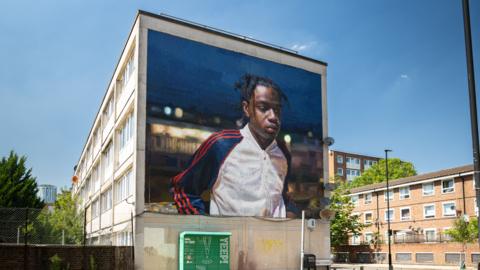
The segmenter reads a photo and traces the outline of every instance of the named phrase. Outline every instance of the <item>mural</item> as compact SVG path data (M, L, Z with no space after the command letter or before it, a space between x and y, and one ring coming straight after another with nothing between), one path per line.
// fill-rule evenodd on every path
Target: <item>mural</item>
M281 131L278 136L279 140L284 141L291 154L291 165L287 191L290 197L296 204L298 208L317 208L321 190L319 183L323 175L322 153L320 142L322 136L321 75L312 72L189 40L150 30L148 34L147 63L147 127L145 201L164 212L177 213L179 204L173 204L175 198L169 193L170 179L182 171L200 145L214 132L226 129L240 129L245 125L240 105L240 95L234 88L234 84L246 73L270 78L279 86L288 98L282 109L282 118ZM207 190L198 199L207 203L206 215L211 194Z

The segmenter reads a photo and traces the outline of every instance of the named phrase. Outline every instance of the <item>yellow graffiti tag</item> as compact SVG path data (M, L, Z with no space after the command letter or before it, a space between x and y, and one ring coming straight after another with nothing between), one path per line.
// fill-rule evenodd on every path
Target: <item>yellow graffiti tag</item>
M283 242L282 240L266 239L262 239L261 242L262 248L264 252L270 252L274 250L283 246Z

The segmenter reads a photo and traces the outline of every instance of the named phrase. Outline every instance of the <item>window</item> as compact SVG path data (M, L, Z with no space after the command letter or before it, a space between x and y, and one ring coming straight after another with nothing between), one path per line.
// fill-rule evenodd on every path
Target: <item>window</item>
M130 196L132 192L131 187L132 177L132 171L129 171L123 175L115 184L115 202L119 202L125 199Z
M450 264L459 264L461 260L461 258L465 259L464 257L464 253L462 257L460 253L445 253L445 263Z
M431 204L432 205L424 205L424 218L434 218L435 216L435 205Z
M363 196L365 196L364 203L366 204L370 204L372 201L372 193L367 193Z
M434 183L432 182L428 183L426 183L422 185L423 193L424 196L429 196L434 195Z
M455 202L444 202L443 204L442 202L443 210L443 216L446 217L452 217L456 216L456 211Z
M107 122L113 114L114 105L113 102L113 98L111 98L108 100L103 113L104 117L104 118Z
M124 89L128 82L135 68L134 61L134 55L135 54L131 53L128 58L125 68L121 77L121 89Z
M346 174L348 182L349 181L351 181L358 176L360 176L360 170L352 169L346 169Z
M365 242L369 244L373 243L373 233L371 232L365 232L364 236L365 238Z
M133 136L134 130L134 123L133 114L130 114L127 118L122 128L120 129L119 134L119 146L121 152L131 140Z
M409 220L411 219L410 208L402 208L400 209L401 219L402 221Z
M433 263L433 253L416 253L416 262L419 263Z
M480 253L472 253L471 255L471 259L472 263L477 264L480 262Z
M364 170L366 170L370 168L372 166L377 163L376 161L372 160L364 160Z
M396 261L400 262L404 262L411 261L412 257L411 255L413 254L409 253L396 253L395 256Z
M109 143L105 150L103 154L103 164L105 172L105 175L106 177L110 176L113 164L113 150L112 143Z
M425 242L435 242L436 240L436 229L425 229L424 232L425 238Z
M116 245L119 246L127 246L132 245L131 236L131 232L125 231L121 232L118 232L117 234Z
M387 259L387 253L379 252L373 252L372 255L373 255L373 259L375 263L384 263Z
M351 198L351 202L352 202L354 206L358 206L358 204L359 196L357 195L352 195Z
M364 214L365 224L371 224L373 219L373 215L372 212L367 212L365 213Z
M92 193L92 188L93 184L92 186L91 183L90 176L86 178L85 184L86 192L88 196Z
M400 199L405 199L410 198L410 187L408 186L406 187L400 187L399 189Z
M391 210L385 210L385 214L384 217L385 221L389 221L387 220L393 221L394 219L394 209L389 209Z
M386 190L384 193L384 198L386 202L388 198L388 200L393 200L394 196L394 194L393 190L389 190L388 195Z
M346 157L346 162L347 164L351 164L360 165L360 159L351 157Z
M101 212L103 213L112 208L112 189L111 186L108 190L101 194Z
M99 201L97 198L96 200L92 202L92 218L94 218L98 217L100 208L99 207Z
M453 179L449 179L447 180L443 180L442 183L442 193L447 193L454 192L454 181Z
M96 192L100 189L100 185L99 172L98 167L96 164L92 170L92 174L93 188L94 192Z
M337 159L337 163L342 164L343 162L343 156L339 156L338 154Z
M337 168L337 175L342 176L343 176L343 169L341 168Z
M352 235L352 245L359 245L360 243L360 235Z

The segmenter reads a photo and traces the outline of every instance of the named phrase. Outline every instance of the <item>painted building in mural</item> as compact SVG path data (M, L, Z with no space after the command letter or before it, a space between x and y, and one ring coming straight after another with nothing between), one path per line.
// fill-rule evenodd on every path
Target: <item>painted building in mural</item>
M268 219L257 217L219 217L178 215L169 192L170 179L180 172L202 142L214 132L225 129L239 129L245 124L240 107L240 96L234 89L235 82L246 73L269 77L279 85L288 97L288 104L283 108L282 130L278 137L287 143L292 156L291 172L289 178L288 193L300 208L306 211L307 217L319 220L316 227L305 231L305 252L316 254L318 266L329 264L329 218L320 219L319 213L328 203L324 188L328 182L328 147L323 141L328 137L326 98L326 63L299 55L295 52L265 43L164 15L158 15L140 11L136 18L128 39L89 134L76 168L73 186L74 193L79 195L81 207L87 212L87 239L90 244L135 245L135 266L149 270L164 264L166 269L178 269L179 235L186 231L224 232L229 234L229 262L232 270L255 265L256 269L269 269L273 267L292 270L300 264L300 249L301 221L297 219Z

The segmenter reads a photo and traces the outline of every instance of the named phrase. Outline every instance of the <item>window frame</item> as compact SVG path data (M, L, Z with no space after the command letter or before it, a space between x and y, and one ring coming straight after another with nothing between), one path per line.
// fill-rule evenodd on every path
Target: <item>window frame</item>
M434 196L435 194L435 184L433 180L432 182L424 183L422 183L422 195L425 196ZM425 187L426 185L430 185L431 183L432 187L432 193L430 194L426 194L425 191Z
M400 221L408 221L412 220L411 209L411 207L403 207L401 208L400 209ZM409 213L409 217L406 219L403 218L402 213L403 210L407 210L408 208Z
M450 178L452 179L445 179L441 181L441 186L442 192L440 193L445 194L456 192L455 191L455 182L454 178ZM443 183L448 181L452 181L453 183L451 189L451 191L445 191L446 189L450 189L450 187L448 188L444 188Z
M364 224L373 224L373 212L371 211L368 211L364 212ZM370 214L371 216L371 218L368 222L367 219L367 214Z
M410 186L405 186L403 187L399 187L399 199L401 200L410 199L411 197ZM402 196L402 189L405 189L406 188L408 189L408 193L407 196L409 197Z
M388 195L388 197L386 195L387 194L387 190L384 191L384 200L386 203L387 199L388 198L389 201L393 201L394 199L394 192L393 188L389 190L388 193L391 193L392 194L390 199L390 195Z
M368 193L365 193L364 196L364 204L371 204L372 202L373 196L372 192ZM367 201L366 199L367 195L370 195L370 200Z
M425 243L432 243L436 242L437 238L437 229L435 228L426 228L422 230L424 231L423 232L425 239ZM427 231L433 231L434 233L434 238L433 240L435 241L428 241L427 236Z
M359 204L359 195L353 195L351 196L350 196L352 204L355 206L358 206ZM356 199L354 202L353 198L356 197Z
M442 217L456 217L456 202L454 201L445 201L447 202L442 202ZM446 215L445 212L445 208L446 210L445 205L447 204L451 204L453 203L455 209L453 215Z
M432 219L436 217L436 207L434 203L430 204L424 204L423 207L423 215L424 219ZM433 212L434 212L433 216L429 217L426 216L426 210L425 212L427 206L433 206Z
M385 222L389 221L390 221L390 222L395 220L395 209L391 208L392 209L384 209L384 221L387 221ZM389 220L387 218L387 213L388 211L392 211L392 215L388 217L391 219Z

